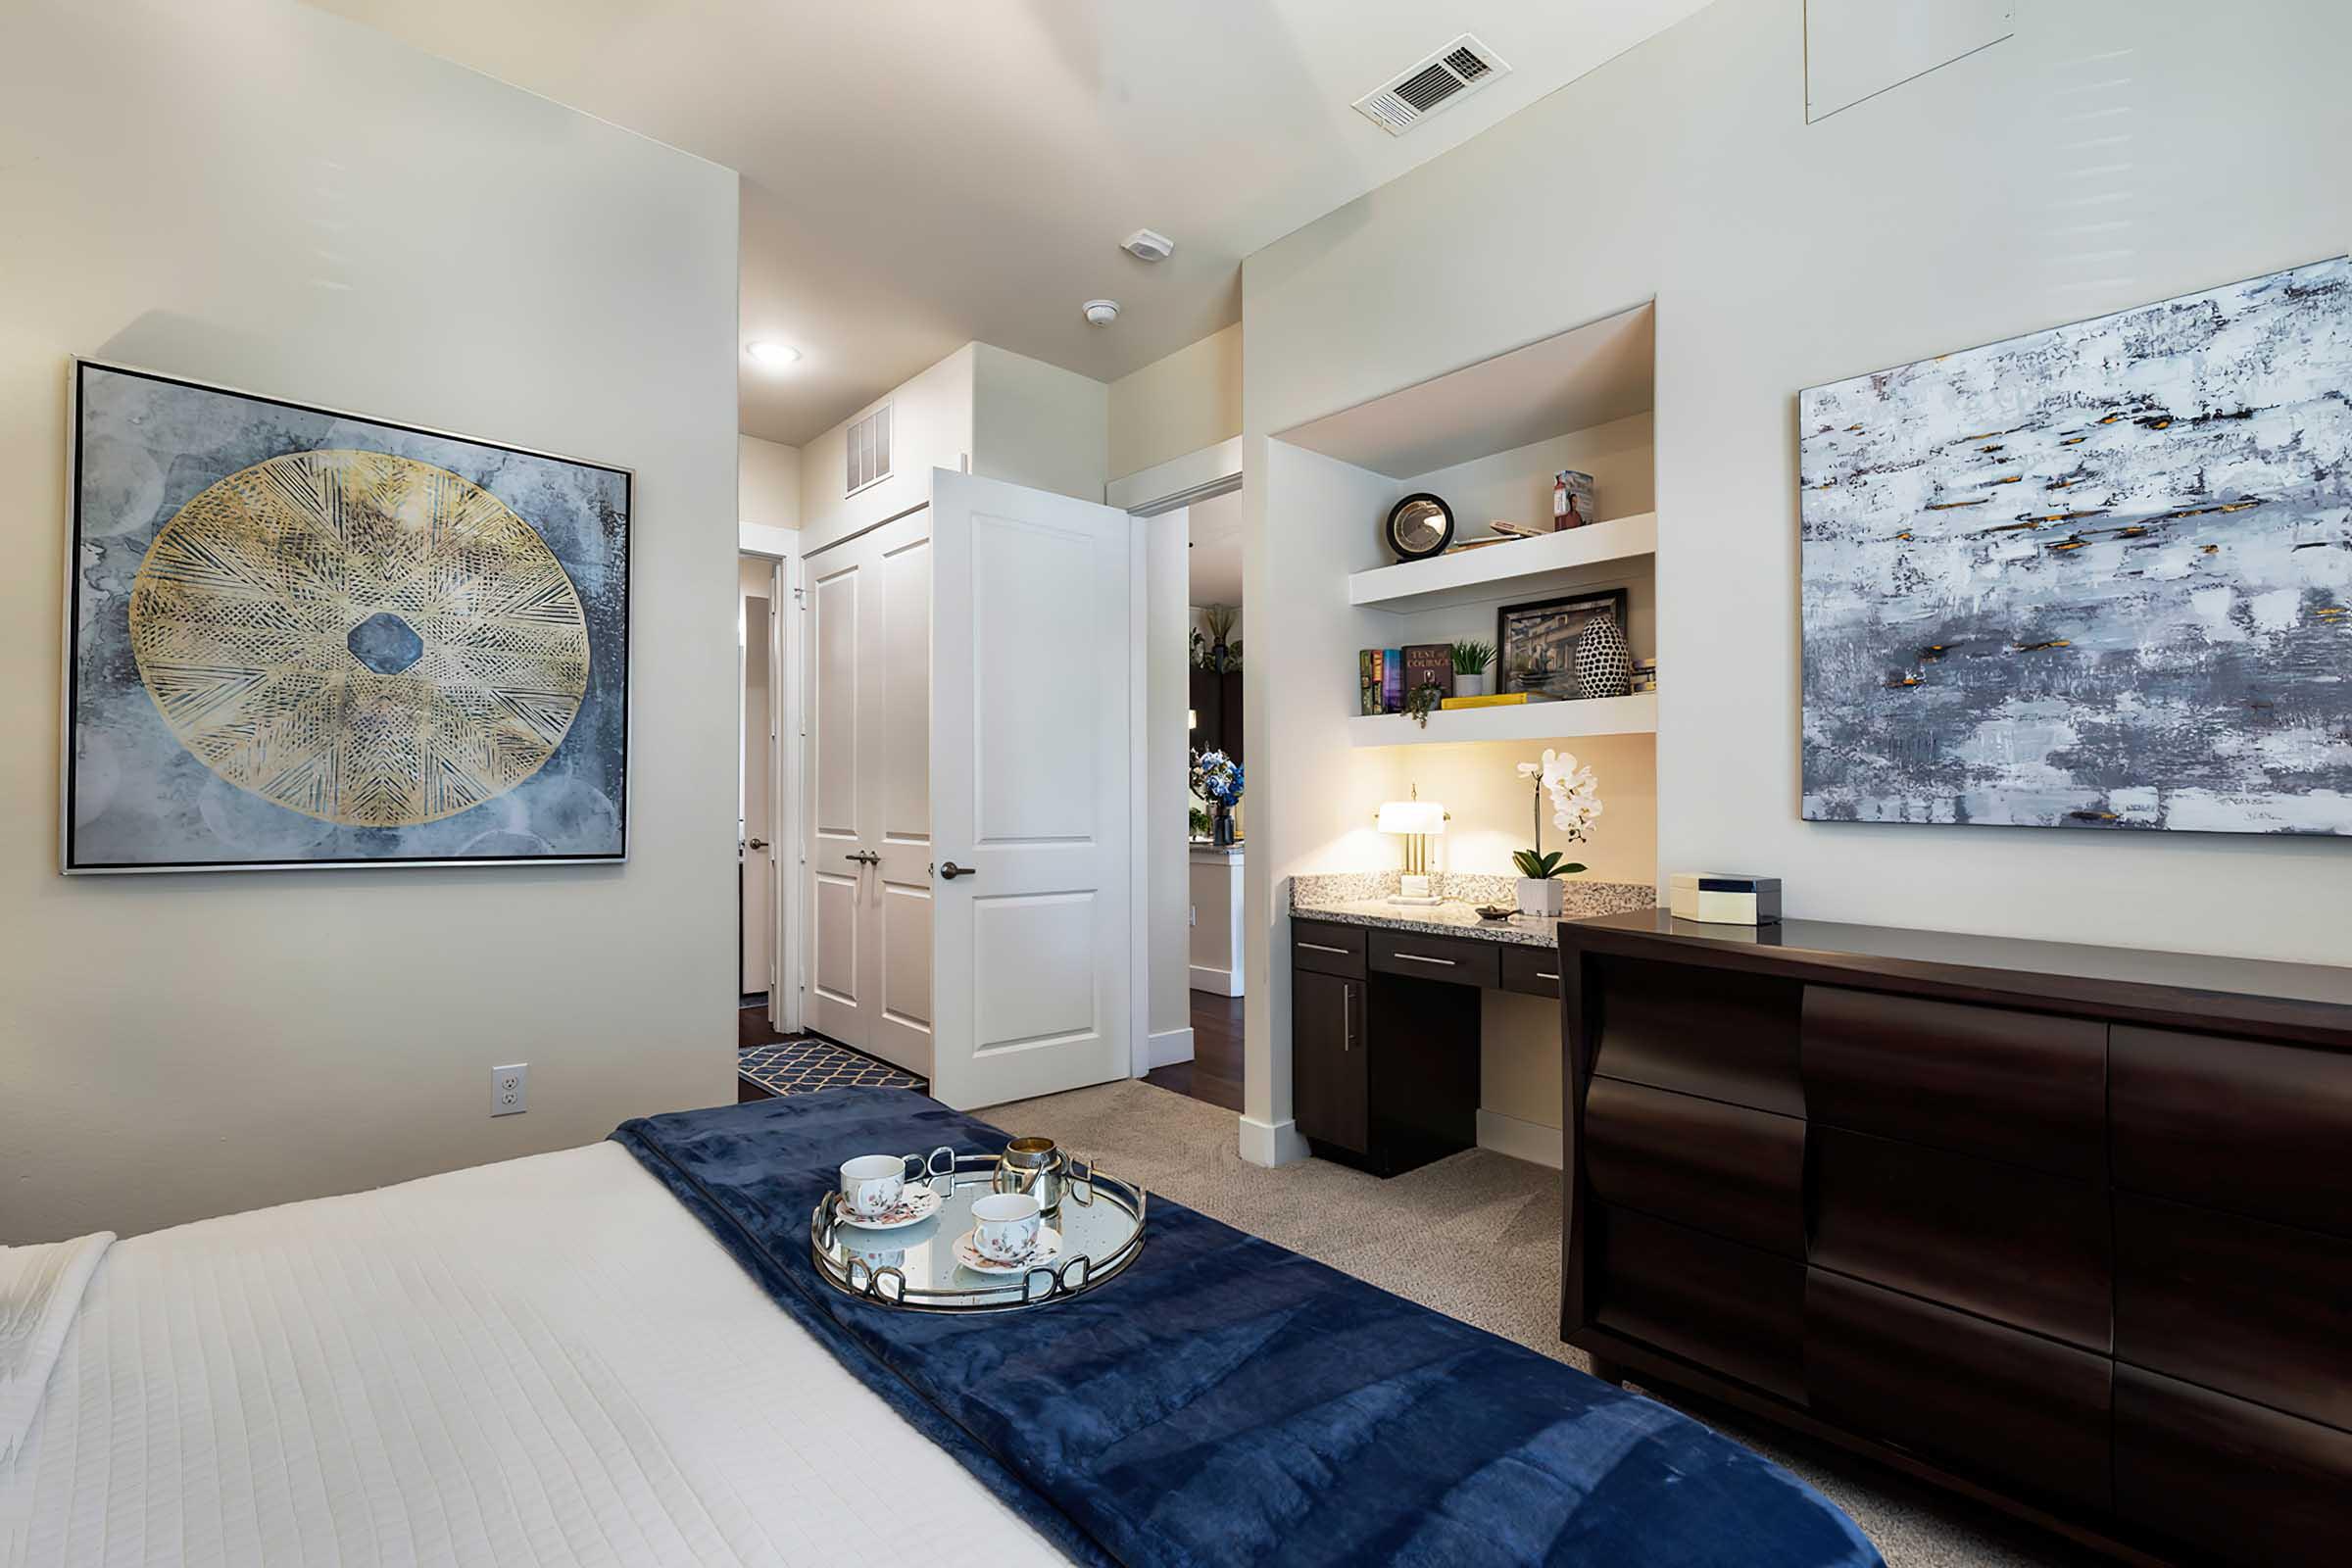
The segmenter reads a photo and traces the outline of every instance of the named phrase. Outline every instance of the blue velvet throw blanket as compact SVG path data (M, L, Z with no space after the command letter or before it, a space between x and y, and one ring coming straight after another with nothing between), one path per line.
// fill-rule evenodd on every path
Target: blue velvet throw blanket
M874 1152L1002 1150L1006 1134L908 1090L857 1088L632 1120L612 1134L702 1221L766 1293L926 1438L940 1445L1074 1562L1132 1565L1604 1565L1608 1568L1877 1568L1881 1557L1844 1515L1798 1479L1683 1415L1154 1196L1141 1256L1097 1292L1031 1310L970 1317L900 1311L849 1298L821 1282L808 1253L811 1213L846 1156Z

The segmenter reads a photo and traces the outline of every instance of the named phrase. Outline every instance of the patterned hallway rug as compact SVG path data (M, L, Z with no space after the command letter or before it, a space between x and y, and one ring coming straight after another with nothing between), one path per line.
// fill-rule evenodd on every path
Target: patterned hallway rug
M739 1053L739 1075L772 1095L784 1097L848 1086L897 1087L924 1091L926 1081L894 1066L816 1038L802 1038L742 1048Z

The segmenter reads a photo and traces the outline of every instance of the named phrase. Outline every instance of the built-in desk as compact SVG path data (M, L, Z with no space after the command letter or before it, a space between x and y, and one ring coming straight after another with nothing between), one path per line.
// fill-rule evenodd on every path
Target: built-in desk
M1293 1081L1295 1122L1316 1155L1389 1176L1476 1146L1481 1096L1482 992L1497 990L1555 1000L1559 995L1556 920L1545 916L1482 921L1473 905L1512 902L1516 888L1511 877L1449 877L1447 903L1432 906L1391 905L1395 875L1297 877L1292 883ZM1656 893L1649 884L1566 883L1570 918L1651 905Z

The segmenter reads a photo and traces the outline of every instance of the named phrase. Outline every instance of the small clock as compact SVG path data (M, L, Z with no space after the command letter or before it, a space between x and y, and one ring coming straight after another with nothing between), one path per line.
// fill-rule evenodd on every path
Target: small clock
M1435 556L1446 550L1453 538L1454 520L1446 503L1435 494L1419 493L1400 499L1388 514L1383 530L1386 544L1399 561L1415 561Z

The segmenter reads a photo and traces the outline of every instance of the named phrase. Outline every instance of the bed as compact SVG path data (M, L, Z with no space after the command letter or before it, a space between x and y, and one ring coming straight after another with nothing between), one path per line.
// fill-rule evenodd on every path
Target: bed
M1102 1498L1070 1493L888 1346L868 1350L776 1295L777 1283L705 1208L723 1210L725 1184L755 1165L797 1181L896 1116L981 1137L980 1125L901 1090L853 1090L632 1123L616 1141L142 1236L0 1250L0 1560L15 1568L129 1564L828 1564L955 1558L990 1562L1351 1560L1317 1553L1322 1533L1287 1541L1237 1528L1229 1552L1144 1518L1136 1531L1104 1526ZM1874 1564L1877 1554L1824 1499L1753 1456L1671 1414L1677 1441L1744 1475L1759 1466L1786 1483L1786 1500L1727 1523L1759 1547L1737 1560ZM692 1204L657 1166L696 1144L732 1151L687 1178L702 1195ZM1083 1457L1087 1391L1065 1391L1073 1423L1051 1443L1059 1464ZM1176 1267L1186 1249L1173 1245L1134 1264L1131 1310L1148 1301L1152 1266ZM1765 1550L1788 1528L1810 1541L1801 1557ZM935 1325L841 1298L839 1312ZM1127 1503L1155 1471L1124 1462ZM1605 1400L1635 1398L1557 1367ZM1128 1461L1169 1427L1129 1436ZM1172 1462L1160 1475L1174 1496L1189 1473ZM1687 1494L1701 1500L1709 1478L1692 1465ZM1086 1310L1084 1299L1024 1318ZM1162 1203L1155 1227L1186 1212ZM806 1203L792 1225L806 1246Z

